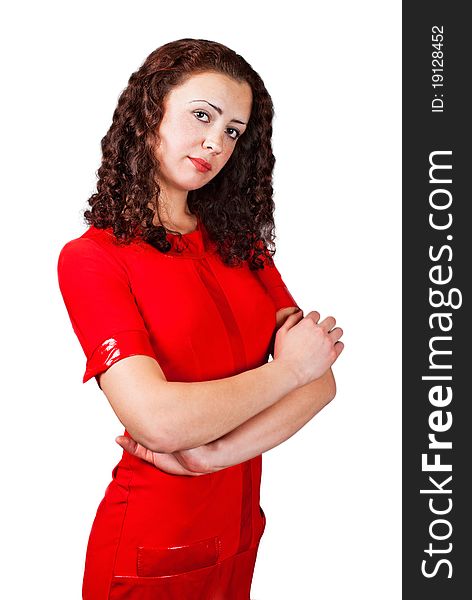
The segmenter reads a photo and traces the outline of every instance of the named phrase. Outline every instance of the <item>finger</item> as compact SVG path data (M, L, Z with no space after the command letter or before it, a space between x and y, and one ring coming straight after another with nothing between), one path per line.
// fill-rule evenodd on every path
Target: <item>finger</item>
M343 331L340 327L336 327L330 331L328 335L334 343L338 342L338 340L342 337L343 333Z
M317 324L320 318L320 313L317 311L310 311L306 316L306 318L310 318L316 324Z
M339 341L335 343L333 347L336 353L336 357L335 359L336 361L344 348L344 343L340 341Z
M317 324L327 333L329 333L333 328L336 324L336 321L334 317L330 316L328 316Z
M286 318L284 323L283 324L280 328L281 329L289 329L292 327L303 318L303 311L300 310L296 312L291 314Z
M120 446L128 451L133 452L137 443L136 441L129 437L125 436L119 436L115 438L115 440Z
M139 458L146 459L146 451L147 449L142 446L132 439L126 436L118 436L115 440L124 450L133 455Z

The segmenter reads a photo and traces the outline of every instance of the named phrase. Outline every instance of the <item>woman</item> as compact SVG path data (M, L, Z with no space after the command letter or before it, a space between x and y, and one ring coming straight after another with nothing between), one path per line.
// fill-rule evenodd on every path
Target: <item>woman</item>
M273 105L260 77L243 58L221 44L204 40L184 39L161 46L148 57L121 95L109 130L102 142L103 158L96 191L85 214L89 229L61 249L58 265L59 284L73 327L88 359L83 382L95 377L125 429L125 436L116 439L127 451L112 472L113 478L97 511L88 543L83 586L83 599L248 599L258 546L266 523L259 501L262 453L289 438L335 396L335 386L330 367L342 351L341 332L331 316L320 322L315 310L304 318L271 259L274 221L271 179L274 160L271 148Z

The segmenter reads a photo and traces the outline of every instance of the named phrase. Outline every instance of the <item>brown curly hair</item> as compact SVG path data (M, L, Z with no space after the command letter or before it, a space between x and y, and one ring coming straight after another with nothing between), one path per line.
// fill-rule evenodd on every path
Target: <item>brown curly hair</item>
M202 221L225 264L235 266L248 259L251 269L261 268L266 261L271 262L275 252L274 211L272 175L275 162L271 141L274 110L271 98L261 78L239 54L220 43L201 39L184 38L161 46L152 52L137 71L131 75L127 86L120 95L109 130L101 142L102 160L98 173L97 191L87 200L92 210L84 210L85 222L101 229L112 228L118 242L127 244L137 235L163 253L171 248L166 233L174 231L152 223L156 213L148 204L155 206L159 216L159 163L153 151L158 130L164 114L164 100L169 91L196 73L217 72L250 85L253 97L251 116L245 133L238 142L231 157L222 170L202 188L188 192L187 203L190 211Z

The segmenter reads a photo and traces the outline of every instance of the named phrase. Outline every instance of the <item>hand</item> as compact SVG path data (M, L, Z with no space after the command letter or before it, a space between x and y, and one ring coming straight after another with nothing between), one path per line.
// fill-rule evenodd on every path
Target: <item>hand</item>
M319 323L320 315L317 311L311 311L304 319L300 311L289 316L277 332L274 347L274 360L282 361L290 366L297 375L300 387L322 376L334 363L344 348L344 344L339 340L343 334L342 328L335 327L336 321L331 315Z
M153 465L159 469L169 474L178 475L197 476L206 474L206 472L202 472L191 470L185 465L185 458L190 462L193 456L193 462L195 463L195 449L169 454L154 452L138 443L133 438L125 436L118 436L115 440L125 451Z

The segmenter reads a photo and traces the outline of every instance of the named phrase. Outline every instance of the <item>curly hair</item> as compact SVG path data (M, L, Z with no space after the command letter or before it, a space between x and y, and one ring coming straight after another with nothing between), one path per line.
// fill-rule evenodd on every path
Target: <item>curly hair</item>
M159 163L153 151L164 112L164 99L171 89L183 83L192 75L203 72L214 72L224 74L239 82L248 82L252 91L252 112L247 128L223 169L201 189L188 191L187 202L190 211L199 218L207 230L225 264L234 267L247 259L251 269L262 268L266 261L271 262L275 252L274 211L272 175L275 162L271 141L274 110L272 101L261 78L239 54L220 43L201 39L184 38L161 46L152 52L137 71L132 74L118 101L109 130L101 142L102 160L98 173L97 191L87 200L92 210L85 210L84 217L87 223L101 229L112 228L117 242L127 244L138 236L165 254L171 248L166 233L174 231L161 225L153 225L155 212L148 204L154 205L159 216Z

